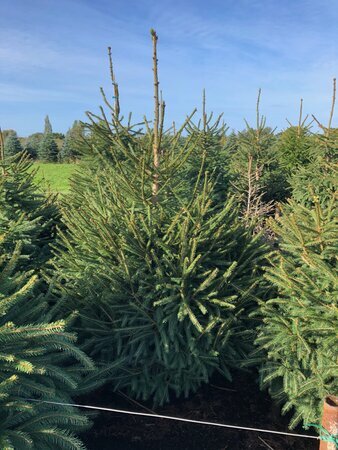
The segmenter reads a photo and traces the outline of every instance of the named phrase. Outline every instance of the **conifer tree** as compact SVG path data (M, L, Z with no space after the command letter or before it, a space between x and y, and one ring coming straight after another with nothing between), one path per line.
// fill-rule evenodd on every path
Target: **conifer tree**
M9 136L5 139L4 150L5 156L8 157L21 153L23 150L22 146L16 134L12 133L8 135Z
M31 135L27 138L27 139L24 146L24 150L29 154L32 159L37 159L38 156L39 146L43 137L43 133L35 133Z
M53 321L53 310L49 308L40 271L48 256L43 250L51 238L49 232L48 207L44 209L41 194L34 194L30 176L27 172L27 155L4 160L2 139L0 139L0 338L1 344L0 367L0 448L8 450L83 449L83 445L73 433L88 427L88 420L72 407L46 404L41 401L71 403L71 397L81 380L81 375L93 370L92 362L75 346L75 336L66 330L69 320Z
M246 122L246 130L239 132L235 139L232 136L229 159L230 182L241 206L241 214L244 219L245 223L251 223L256 225L256 229L260 229L268 215L272 212L275 202L283 199L287 194L286 174L281 171L278 162L275 151L276 137L273 130L266 126L266 120L264 116L261 116L259 108L261 91L259 89L256 111L256 127L252 127Z
M51 245L54 241L56 233L56 227L59 223L60 219L60 215L54 196L47 196L38 188L34 182L36 171L32 169L32 163L28 155L22 154L11 158L2 163L2 167L7 176L1 178L0 189L0 197L2 204L0 214L0 218L6 218L7 221L12 222L23 221L24 226L21 230L22 234L20 238L23 243L22 253L26 255L26 259L22 259L25 269L41 269L47 263L51 256Z
M73 193L65 200L64 219L68 231L62 235L58 257L55 261L64 307L81 311L76 327L84 347L100 366L109 369L111 363L121 362L110 375L115 388L126 389L131 395L161 403L168 401L172 393L189 395L217 369L231 380L231 367L237 366L251 348L253 327L248 315L255 306L255 295L263 295L260 272L265 260L266 249L259 236L253 237L237 218L237 208L232 197L223 202L215 201L215 180L204 168L208 155L202 159L193 189L188 189L192 182L182 177L185 165L199 144L201 133L194 133L187 139L182 140L182 133L191 118L173 135L167 137L163 131L165 104L160 98L157 65L157 34L152 30L153 51L154 93L155 100L153 128L145 121L146 132L142 135L128 124L124 126L120 115L116 81L112 75L116 103L110 107L111 120L102 108L101 118L90 114L90 127L106 144L106 152L102 154L94 144L91 149L100 164L99 168L88 165L72 179Z
M38 157L40 161L45 162L57 162L58 158L58 153L59 153L57 145L53 137L52 133L48 133L43 135L43 137L40 143L38 151Z
M60 154L60 160L64 162L73 162L79 159L81 154L81 146L85 145L83 144L84 130L84 126L79 121L75 121L73 125L66 134Z
M290 182L292 190L292 197L302 204L310 206L314 204L314 200L319 199L321 203L330 202L333 194L337 191L337 185L336 181L338 176L337 169L338 141L338 129L332 127L332 122L334 113L336 97L336 78L333 81L333 90L331 110L328 122L326 126L319 122L315 116L312 116L322 132L313 136L312 140L311 159L310 163L296 171L291 178Z
M50 134L54 133L53 132L51 123L48 115L46 115L45 120L44 129L44 133L45 135Z
M290 127L283 131L280 135L276 144L276 151L279 164L281 170L287 173L288 177L289 177L302 167L306 167L313 159L313 138L310 133L310 124L306 124L308 115L303 120L303 101L301 98L298 126L292 125L289 121Z
M33 272L23 272L16 269L21 257L19 240L12 254L7 252L7 241L21 234L21 221L9 225L0 220L0 334L1 346L0 369L0 449L26 450L83 449L83 445L74 434L88 427L88 420L72 407L45 404L40 401L51 401L63 403L71 403L71 394L75 392L81 373L92 370L93 366L86 356L74 346L75 336L66 331L66 321L49 322L47 313L42 306L41 299L33 301L31 294L39 280Z
M195 149L188 159L186 164L182 167L182 177L190 182L189 190L194 189L197 180L203 184L204 180L204 175L200 176L201 165L203 165L203 171L211 175L215 181L214 194L214 201L221 202L225 200L228 194L229 188L229 170L228 153L225 148L226 140L225 136L227 129L224 123L221 124L222 114L213 121L213 114L208 115L206 111L206 102L205 91L203 91L203 99L202 118L196 126L191 120L187 123L188 139L195 144ZM182 145L185 145L183 139Z
M265 350L266 354L261 371L261 386L268 386L273 397L283 404L283 413L292 410L294 414L290 424L292 428L302 420L306 423L320 422L322 403L325 396L338 391L338 376L336 335L338 327L338 300L336 259L337 253L337 217L335 207L335 200L332 196L330 202L321 204L318 198L314 200L313 206L306 207L298 204L293 200L283 207L281 219L272 225L280 244L280 251L276 256L267 272L267 278L277 289L277 296L261 305L263 323L259 328L257 343L261 350Z

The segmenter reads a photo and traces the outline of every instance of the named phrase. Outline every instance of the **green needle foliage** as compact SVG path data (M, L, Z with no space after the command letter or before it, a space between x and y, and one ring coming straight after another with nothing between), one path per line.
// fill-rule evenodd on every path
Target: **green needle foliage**
M222 115L212 122L213 114L207 115L205 103L205 91L203 94L203 105L202 118L196 126L191 120L187 123L186 128L188 135L194 142L195 148L182 168L182 176L185 180L190 181L190 185L186 183L189 192L193 190L198 179L201 186L205 179L205 173L208 173L214 181L213 196L213 200L218 203L222 203L227 198L229 191L229 169L228 154L226 150L226 133L227 129L224 124L220 124ZM200 174L201 166L203 164L203 170Z
M299 120L297 126L293 125L288 121L290 126L281 133L278 139L275 147L280 169L290 177L297 171L303 167L305 167L313 160L313 149L314 139L310 131L311 124L307 124L308 115L303 119L302 115L303 113L303 101L301 98Z
M54 197L48 197L38 188L34 182L36 170L32 170L32 162L27 154L21 154L11 158L7 158L5 162L0 163L0 220L4 223L12 224L18 222L22 225L16 231L18 234L17 239L23 241L22 254L26 256L20 260L20 269L41 269L51 257L51 252L50 245L54 242L56 231L56 226L59 222L59 212ZM15 239L7 242L8 247L8 251L13 251Z
M10 134L9 134L7 138L5 140L4 148L6 156L7 157L13 156L22 152L23 149L21 144L15 132L14 132Z
M338 317L337 301L338 297L336 260L337 256L337 219L333 197L331 201L323 206L318 201L314 201L314 206L306 207L299 205L292 201L282 209L283 216L273 227L280 241L280 251L267 273L267 278L277 288L278 297L261 304L261 313L263 317L263 323L260 327L257 342L260 348L266 351L266 358L261 371L262 386L269 386L272 396L283 404L283 412L294 411L290 426L293 427L302 420L307 423L320 421L322 402L326 395L336 393L338 389L337 341Z
M312 206L318 201L323 205L331 202L332 197L337 191L337 180L338 176L337 167L338 143L338 129L332 127L332 123L336 98L336 79L333 80L333 90L331 110L327 126L325 126L321 123L314 116L312 117L322 131L312 137L311 158L309 163L303 166L292 175L290 182L292 190L292 197L303 205Z
M316 199L320 199L321 203L325 202L329 203L337 189L337 183L338 173L337 166L338 144L338 130L334 129L322 134L317 135L313 137L312 157L310 163L296 171L292 177L290 182L292 189L292 197L300 203L308 206L313 205Z
M48 114L45 118L45 124L43 137L39 144L38 151L38 159L43 162L57 162L59 150L52 131L52 126L49 119Z
M21 227L17 222L12 229L4 229L0 219L0 340L1 344L0 359L0 448L5 450L50 449L81 449L85 447L73 433L88 427L88 419L71 407L43 404L41 400L54 401L64 403L71 402L70 394L76 389L81 373L92 369L92 365L86 356L75 347L75 336L65 330L66 321L48 322L46 314L40 318L41 307L37 307L36 302L31 300L31 294L38 282L38 277L31 272L16 271L21 257L19 242L12 254L7 254L6 241L11 240L16 227ZM25 323L27 316L31 320Z
M84 128L81 122L75 121L73 125L66 134L59 156L60 161L65 162L76 162L80 158L81 152L81 147L83 143Z
M115 107L111 107L112 119L108 120L102 109L102 117L89 116L92 120L91 128L99 135L101 144L106 142L104 154L92 143L92 153L99 162L99 170L87 165L82 173L73 178L73 196L65 199L64 220L68 231L62 235L60 244L63 248L55 262L59 275L59 288L64 296L64 307L81 311L76 327L84 347L103 368L117 361L122 363L110 376L114 387L127 390L131 395L160 404L170 399L173 392L178 396L194 391L218 369L231 380L230 368L238 365L252 348L253 326L248 316L256 304L255 297L264 295L260 272L265 261L266 249L259 236L253 237L250 229L246 229L238 218L238 210L233 197L221 202L215 202L215 180L205 169L208 163L208 151L201 158L195 184L181 176L197 148L201 148L201 133L192 133L182 140L182 133L190 119L173 135L163 135L164 102L158 101L157 64L154 68L155 106L154 128L147 127L143 135L122 123ZM203 133L212 141L214 135L206 129ZM157 36L153 34L155 61Z
M46 449L82 449L83 445L74 434L88 426L88 420L71 407L45 404L40 401L71 402L71 397L81 380L81 375L93 369L92 363L75 345L75 335L66 331L69 320L52 321L53 311L48 308L47 299L43 293L46 289L45 283L41 280L40 271L50 258L49 246L53 237L51 231L54 227L55 207L39 193L32 183L32 175L28 173L29 165L26 155L0 161L0 418L0 448L8 450Z
M232 136L232 149L230 145L230 171L232 175L232 183L237 193L242 194L242 201L247 209L251 202L255 203L255 197L251 195L254 188L250 179L253 181L257 191L260 190L264 194L262 200L265 203L283 200L287 194L287 187L285 175L280 169L275 148L277 138L271 128L267 126L265 117L260 115L259 107L261 91L259 91L256 112L256 126L253 127L246 123L246 129L238 134L235 140Z

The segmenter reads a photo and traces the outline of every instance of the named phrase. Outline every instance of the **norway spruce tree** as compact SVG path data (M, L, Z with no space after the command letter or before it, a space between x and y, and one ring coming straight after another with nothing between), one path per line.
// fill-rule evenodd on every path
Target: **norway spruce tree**
M224 201L228 194L229 190L229 162L228 153L226 150L226 134L227 128L224 123L221 123L222 115L213 120L213 114L208 115L206 111L206 97L204 90L203 94L202 119L196 124L191 120L188 121L186 128L188 132L188 136L181 141L183 146L186 139L194 143L195 148L182 168L182 176L188 181L190 181L190 186L186 185L189 191L194 189L196 182L204 183L204 174L207 173L213 178L215 185L213 191L214 201L219 202ZM202 174L200 174L201 165L203 168Z
M2 203L0 213L0 218L5 219L9 222L7 223L21 221L24 225L21 229L21 235L17 237L23 242L22 253L27 256L20 261L20 268L31 269L40 269L45 266L51 256L51 246L55 239L56 231L56 227L60 219L60 215L54 196L47 196L38 188L34 182L36 170L32 169L32 162L27 154L21 154L11 158L6 158L6 162L2 164L3 170L6 175L1 178L0 193ZM15 240L11 241L7 241L8 249L12 251Z
M266 125L266 118L260 114L260 101L261 91L259 91L256 108L256 126L250 126L246 121L246 129L235 136L232 135L227 145L229 153L229 167L230 185L241 207L240 213L245 223L254 225L256 231L264 228L266 218L273 212L276 202L282 200L287 194L286 174L280 168L276 154L275 147L277 139L272 129Z
M61 151L60 152L59 159L63 162L73 162L77 161L80 157L81 151L81 146L83 146L84 126L79 121L75 121L73 125L66 134Z
M27 137L27 139L24 146L24 150L29 154L31 158L35 160L38 156L39 146L43 137L43 133L35 133L31 135Z
M268 386L273 397L283 405L282 412L293 411L293 416L289 426L293 427L302 420L306 423L320 422L323 397L329 394L336 394L338 389L338 369L337 360L338 354L336 342L338 325L337 256L337 218L334 195L328 203L315 197L311 206L303 206L291 201L283 207L281 219L272 226L279 240L280 249L267 273L267 279L277 288L277 295L272 299L260 305L263 323L259 328L257 343L261 349L266 350L266 359L261 370L261 378L262 386Z
M57 162L58 158L58 148L52 133L48 133L43 135L43 137L39 145L38 152L38 159L43 162Z
M309 163L305 166L300 167L292 176L290 180L292 191L292 197L300 203L309 206L314 204L314 200L320 199L321 204L330 202L337 189L337 179L338 175L337 168L338 142L338 128L331 127L334 113L336 97L336 79L333 80L333 92L331 110L327 126L325 126L313 116L321 132L315 134L312 138L311 159Z
M48 114L45 118L45 123L43 136L39 144L37 154L39 160L43 162L57 162L59 150L52 131L52 126L49 119Z
M21 153L23 150L22 146L15 132L8 135L9 136L5 139L4 148L6 156L12 156Z
M64 307L81 311L76 325L83 346L102 368L109 368L112 363L120 362L110 374L113 387L127 390L130 395L160 403L168 401L173 394L186 395L195 390L218 369L231 380L231 368L238 365L252 347L253 327L248 315L255 306L255 297L264 295L260 275L266 252L259 235L253 238L250 229L246 229L239 220L235 201L231 198L216 202L215 189L217 181L206 171L208 152L201 159L195 182L191 189L191 180L183 177L184 167L200 145L201 133L192 133L188 139L182 139L182 134L189 120L174 134L164 135L163 130L165 103L159 100L159 86L157 68L157 34L152 30L154 73L154 122L145 122L145 131L141 134L138 128L123 125L119 108L117 86L112 73L116 104L110 107L110 117L102 110L101 118L90 114L90 127L106 143L104 152L93 144L91 150L97 161L95 165L86 164L84 170L75 176L72 184L73 192L64 203L64 221L68 231L62 235L59 254L55 261ZM206 138L213 141L211 133Z
M81 374L92 369L92 365L86 356L75 347L75 335L66 331L67 323L62 320L55 322L48 321L48 314L41 304L41 299L33 300L31 294L39 281L34 272L23 272L16 269L22 257L19 240L12 254L7 251L7 240L12 238L11 234L18 235L22 224L18 222L9 227L0 219L0 334L1 346L0 369L0 448L6 450L28 450L81 449L85 447L74 434L88 427L88 420L74 408L60 405L50 405L41 401L50 401L64 403L72 403L71 394L75 393Z
M289 122L290 126L281 133L276 144L275 148L280 169L289 177L302 168L307 168L308 164L313 160L313 149L314 139L310 132L310 126L307 122L308 115L303 119L303 101L301 98L299 120L297 125L293 125Z
M48 246L52 239L50 233L51 219L54 213L49 210L48 201L44 204L41 193L34 193L30 175L27 170L28 166L27 157L4 158L3 146L0 145L0 337L1 344L0 365L0 448L8 450L46 449L80 449L84 447L74 433L88 426L88 419L81 415L73 407L46 404L41 401L69 403L81 379L81 375L93 370L92 362L75 346L75 335L66 330L69 320L53 321L53 310L49 307L46 295L46 286L41 277L41 270L50 257Z

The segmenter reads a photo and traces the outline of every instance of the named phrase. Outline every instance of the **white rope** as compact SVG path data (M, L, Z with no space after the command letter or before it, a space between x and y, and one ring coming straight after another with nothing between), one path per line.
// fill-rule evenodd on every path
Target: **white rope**
M125 414L131 415L165 419L198 424L233 429L249 431L272 434L282 435L295 437L302 438L306 438L319 440L321 438L318 436L307 435L301 434L291 433L279 431L255 428L249 427L245 427L233 425L223 424L213 422L196 420L164 415L147 413L116 409L111 408L87 405L80 404L64 403L31 399L26 399L30 401L55 405L75 407L79 408Z

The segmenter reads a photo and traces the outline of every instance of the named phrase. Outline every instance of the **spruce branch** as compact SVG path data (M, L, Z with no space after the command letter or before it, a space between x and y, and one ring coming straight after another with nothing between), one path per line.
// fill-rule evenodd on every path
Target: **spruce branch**
M203 131L206 132L207 124L206 106L206 98L205 89L203 89L203 95L202 106L203 124Z
M260 106L261 90L261 88L259 88L257 99L256 106L256 128L257 132L259 131L260 127L260 109L259 111ZM257 134L258 137L257 140L259 137Z
M112 83L114 90L114 106L115 116L119 118L120 111L119 94L119 90L118 85L116 81L115 75L113 67L113 62L112 57L111 48L109 45L108 50L108 54L110 70L110 74Z
M152 197L153 204L157 204L157 198L159 187L159 178L158 171L160 163L160 145L162 137L163 132L163 128L164 112L165 107L164 102L160 106L159 93L158 66L157 49L157 45L158 37L155 30L151 29L151 34L153 46L153 67L154 101L154 127L153 150L153 164L154 170L152 190Z
M303 100L301 97L300 102L300 107L299 118L297 132L298 137L300 136L303 122L302 120L303 106Z
M0 128L0 161L3 162L4 160L4 140L3 133L1 127Z
M312 113L312 116L315 121L319 127L323 130L326 137L329 137L330 132L334 113L336 98L336 78L334 78L333 81L333 92L332 97L331 108L328 125L326 128Z
M330 131L333 117L335 105L336 99L336 78L334 78L333 81L333 89L332 100L331 109L328 126L328 132Z

